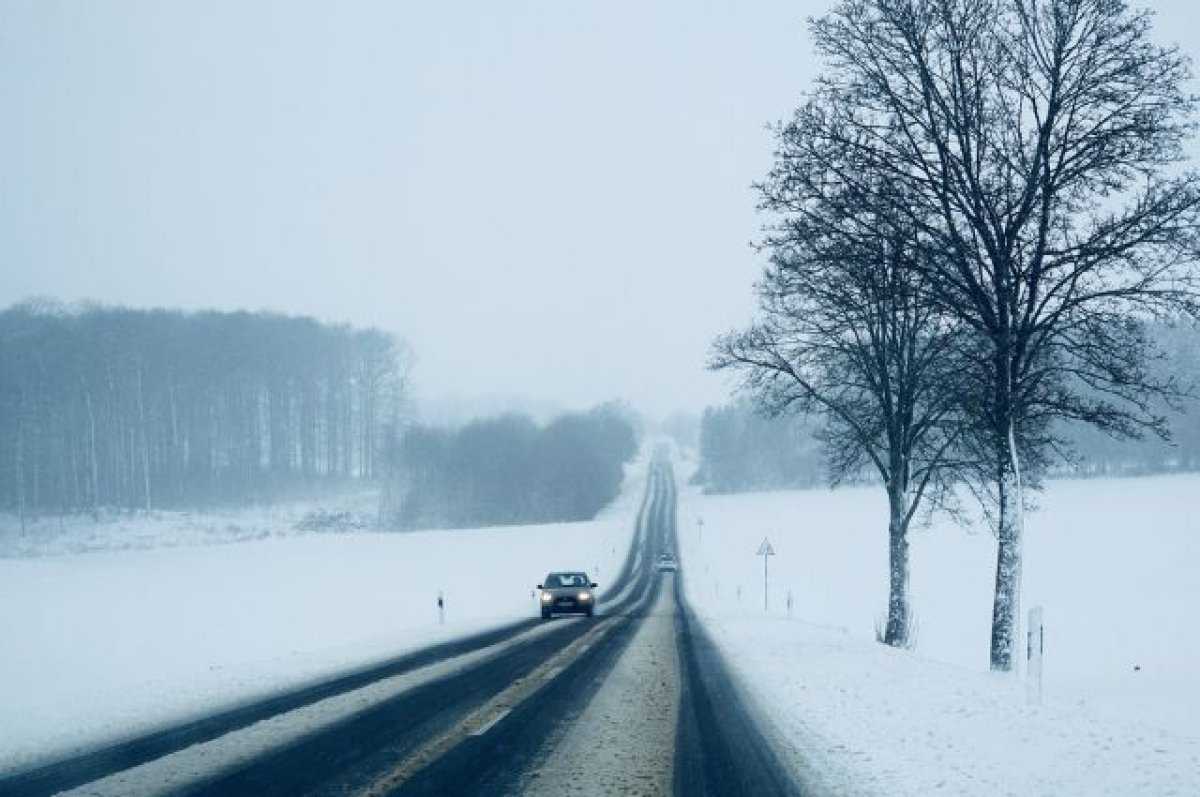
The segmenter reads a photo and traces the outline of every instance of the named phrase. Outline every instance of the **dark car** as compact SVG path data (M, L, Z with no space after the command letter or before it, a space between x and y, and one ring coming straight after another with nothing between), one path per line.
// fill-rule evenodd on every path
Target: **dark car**
M598 585L590 580L585 572L553 572L548 575L543 583L537 585L540 593L541 616L546 620L556 613L584 614L590 617L594 614L596 599L594 591Z

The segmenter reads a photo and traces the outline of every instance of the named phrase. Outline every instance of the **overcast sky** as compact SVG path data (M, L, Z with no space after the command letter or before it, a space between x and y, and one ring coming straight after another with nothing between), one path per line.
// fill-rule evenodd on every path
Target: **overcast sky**
M36 295L134 305L266 309L387 328L408 340L418 357L415 381L422 396L522 395L576 407L620 396L655 414L723 400L724 380L702 369L712 336L749 319L759 261L747 245L759 226L750 185L769 165L771 141L763 125L788 115L816 72L803 20L828 8L829 2L590 2L436 2L0 2L0 305ZM1200 38L1187 1L1158 2L1160 30L1192 50Z

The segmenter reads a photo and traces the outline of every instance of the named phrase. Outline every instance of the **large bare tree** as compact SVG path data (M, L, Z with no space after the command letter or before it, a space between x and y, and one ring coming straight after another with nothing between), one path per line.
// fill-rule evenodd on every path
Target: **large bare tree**
M809 101L782 131L780 160L803 182L828 182L854 194L862 213L901 211L923 244L945 256L918 260L929 272L923 283L942 310L969 327L977 356L964 406L974 421L967 427L983 460L981 478L990 495L998 544L990 655L993 670L1012 669L1018 623L1022 559L1020 466L1038 461L1051 441L1049 424L1058 417L1086 422L1121 436L1164 430L1147 397L1173 390L1145 367L1150 347L1142 323L1152 317L1196 310L1196 235L1200 194L1198 176L1182 168L1184 143L1193 131L1194 98L1184 92L1190 65L1180 52L1151 43L1149 14L1131 11L1122 0L844 0L828 15L811 23L813 37L828 66ZM907 198L902 207L891 200L897 190Z
M893 646L907 646L910 632L908 529L926 498L944 499L954 471L949 460L957 432L951 417L956 410L956 391L948 389L954 373L955 327L927 298L926 269L917 267L917 260L932 255L904 228L888 224L900 214L863 214L852 190L830 190L828 182L796 180L784 156L760 187L763 209L776 214L777 222L769 227L763 245L772 255L759 286L760 319L752 328L717 339L710 366L737 369L766 408L777 413L792 408L820 414L828 421L823 433L834 482L872 468L880 477L888 498L889 598L883 641Z

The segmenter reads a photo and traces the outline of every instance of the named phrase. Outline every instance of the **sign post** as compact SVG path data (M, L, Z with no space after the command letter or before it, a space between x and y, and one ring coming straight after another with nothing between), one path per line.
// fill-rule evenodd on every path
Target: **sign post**
M1028 615L1027 634L1027 654L1026 683L1027 701L1032 704L1042 704L1042 679L1044 643L1043 611L1041 605L1030 608Z
M760 545L756 554L763 557L764 563L764 612L768 611L768 557L776 554L775 551L765 536L763 541Z

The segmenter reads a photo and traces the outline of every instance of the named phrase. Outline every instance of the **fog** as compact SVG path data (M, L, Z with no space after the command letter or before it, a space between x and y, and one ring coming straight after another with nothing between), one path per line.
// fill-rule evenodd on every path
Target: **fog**
M0 2L0 223L0 305L37 295L144 306L268 309L384 328L407 339L416 353L415 391L427 399L513 396L577 407L620 396L655 414L721 401L728 386L702 368L711 337L749 318L758 260L748 245L758 227L750 184L764 173L772 155L767 123L787 115L815 73L803 20L829 3L680 2L656 3L120 3ZM1158 31L1197 38L1181 1L1161 7Z
M714 5L614 3L302 4L67 4L38 2L0 5L0 97L7 118L0 135L0 254L5 262L0 304L38 295L145 306L269 309L384 327L408 339L417 356L414 387L422 397L527 396L577 407L620 396L654 412L721 399L721 380L702 371L709 338L748 316L756 261L747 244L756 228L750 184L767 166L771 148L764 124L785 114L808 79L802 7L792 3Z

